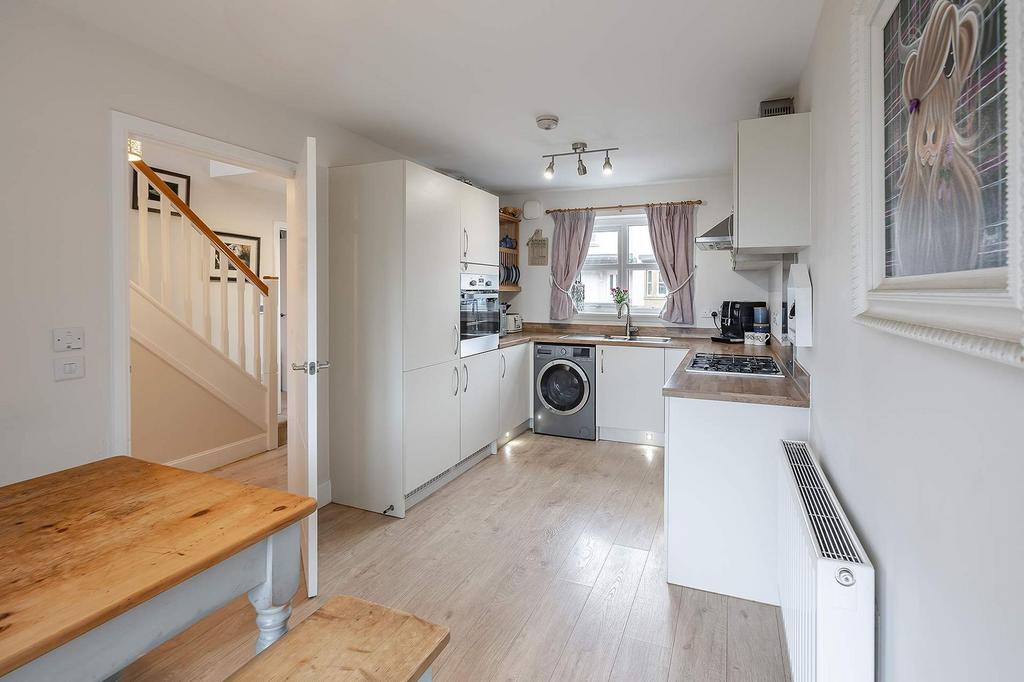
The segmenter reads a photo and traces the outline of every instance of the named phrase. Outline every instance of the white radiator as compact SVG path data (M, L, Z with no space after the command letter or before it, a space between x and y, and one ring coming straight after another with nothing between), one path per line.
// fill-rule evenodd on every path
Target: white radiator
M874 570L822 470L806 442L784 441L779 473L778 548L780 601L793 682L865 682L875 679L875 583Z

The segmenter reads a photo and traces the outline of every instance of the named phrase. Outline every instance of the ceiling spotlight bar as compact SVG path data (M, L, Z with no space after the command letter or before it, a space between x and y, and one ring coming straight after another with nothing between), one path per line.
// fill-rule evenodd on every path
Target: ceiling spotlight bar
M610 160L610 151L619 151L618 147L596 149L588 150L585 142L574 142L572 146L573 151L568 152L542 155L542 158L551 160L544 171L544 177L550 180L554 175L554 165L556 157L573 156L577 156L578 163L577 168L578 175L582 176L586 175L588 171L587 167L582 158L583 154L605 153L605 158L602 168L605 175L612 174L612 164Z

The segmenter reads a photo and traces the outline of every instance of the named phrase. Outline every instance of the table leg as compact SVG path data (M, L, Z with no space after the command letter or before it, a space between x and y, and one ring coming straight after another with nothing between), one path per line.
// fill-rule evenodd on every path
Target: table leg
M248 597L256 612L256 624L259 631L259 636L256 643L256 653L259 653L285 634L292 609L290 603L299 586L300 574L300 544L299 524L295 524L269 537L266 541L266 581L248 592Z

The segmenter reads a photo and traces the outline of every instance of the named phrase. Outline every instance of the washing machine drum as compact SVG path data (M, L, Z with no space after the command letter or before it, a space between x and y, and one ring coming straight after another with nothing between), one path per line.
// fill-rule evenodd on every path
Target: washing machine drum
M576 364L567 360L553 360L543 368L537 379L537 395L546 408L559 415L572 415L584 408L590 395L590 383L584 371Z

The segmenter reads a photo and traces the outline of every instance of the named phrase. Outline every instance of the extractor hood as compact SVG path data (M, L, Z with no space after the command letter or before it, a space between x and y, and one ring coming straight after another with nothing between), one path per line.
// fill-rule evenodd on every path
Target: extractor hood
M733 245L733 216L731 213L728 217L721 221L702 235L695 239L698 248L702 250L725 250L732 249Z

